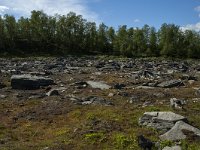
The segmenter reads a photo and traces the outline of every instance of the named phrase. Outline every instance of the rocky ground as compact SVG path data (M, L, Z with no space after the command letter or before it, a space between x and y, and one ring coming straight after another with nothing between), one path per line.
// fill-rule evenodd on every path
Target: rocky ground
M87 57L47 58L24 58L0 59L0 149L5 150L44 150L93 149L97 150L130 149L136 150L143 149L158 149L171 150L175 149L192 150L200 150L200 62L197 60L184 60L144 59L130 59L118 58L96 57Z

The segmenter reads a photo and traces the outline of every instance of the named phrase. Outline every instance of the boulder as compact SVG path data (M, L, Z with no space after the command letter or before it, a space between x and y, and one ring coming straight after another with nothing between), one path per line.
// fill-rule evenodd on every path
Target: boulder
M172 80L168 81L165 81L157 85L159 87L166 88L170 88L182 86L184 85L182 81L180 80Z
M139 125L141 125L151 127L162 131L166 131L165 132L172 128L177 121L183 120L187 121L188 120L184 117L180 115L176 114L172 112L146 112L139 120Z
M160 139L163 140L168 140L175 141L185 139L187 138L187 133L188 133L191 132L194 133L192 135L192 136L197 137L199 137L200 139L200 130L182 121L178 121L171 130L170 130L164 134L160 136ZM191 135L191 133L190 133L190 137Z
M86 83L93 88L95 88L103 90L109 89L112 87L102 82L88 81Z
M13 75L11 78L11 86L13 89L26 90L33 90L38 89L42 86L48 86L54 84L54 81L50 78L38 76L34 76L29 74L26 74L22 75Z
M166 147L161 150L182 150L180 146L176 146L170 147L168 146Z

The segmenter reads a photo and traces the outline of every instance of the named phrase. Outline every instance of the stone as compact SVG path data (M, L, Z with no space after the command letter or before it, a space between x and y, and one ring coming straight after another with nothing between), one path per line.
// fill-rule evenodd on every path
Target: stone
M154 128L158 130L160 130L164 132L165 130L165 132L172 128L175 124L178 121L182 121L180 120L186 121L188 120L184 117L180 115L176 114L172 112L146 112L139 120L139 125L141 125Z
M110 93L109 92L108 97L112 97L116 94L113 93Z
M175 141L185 139L187 138L187 135L183 132L186 131L193 132L193 135L200 137L200 130L182 121L178 121L169 131L162 135L160 137L161 140L166 140Z
M4 95L1 95L0 93L0 99L4 99L8 96Z
M53 89L46 93L47 96L58 96L59 94L58 90L57 89Z
M154 89L154 87L146 86L138 86L134 89Z
M33 90L38 89L42 86L48 86L54 84L54 81L50 78L37 76L33 76L29 74L25 74L21 75L12 75L11 80L11 86L13 89L24 90Z
M195 93L196 96L200 96L200 89L197 89Z
M97 105L112 106L113 104L112 102L100 97L95 96L91 96L84 98L79 98L72 95L72 96L69 97L70 101L71 101L75 104L82 105L92 105L90 104Z
M151 150L154 145L154 143L150 141L150 140L146 138L142 135L140 135L136 138L138 138L138 144L142 149L147 150Z
M180 80L172 80L168 81L165 81L157 85L159 87L166 88L170 88L182 86L184 85L182 81Z
M89 81L85 82L93 88L104 90L110 89L112 87L102 82Z
M123 87L127 87L125 86L127 85L118 83L114 85L114 89L120 89L118 90L125 88Z
M180 146L176 146L170 147L168 146L166 147L161 150L182 150Z
M108 101L103 98L98 97L94 96L90 96L84 99L83 100L82 105L86 105L91 104L98 105L111 106L114 104L112 102Z
M82 89L87 87L88 85L88 83L84 81L79 81L81 82L75 82L74 84L77 89Z
M183 106L186 105L186 101L181 99L171 98L170 101L170 106L175 109L183 109Z

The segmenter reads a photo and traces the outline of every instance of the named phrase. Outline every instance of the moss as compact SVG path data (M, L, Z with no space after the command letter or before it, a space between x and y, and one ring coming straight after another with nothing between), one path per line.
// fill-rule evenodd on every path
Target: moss
M102 143L102 142L106 140L105 134L100 132L98 133L89 133L84 135L84 140L89 143L92 144Z

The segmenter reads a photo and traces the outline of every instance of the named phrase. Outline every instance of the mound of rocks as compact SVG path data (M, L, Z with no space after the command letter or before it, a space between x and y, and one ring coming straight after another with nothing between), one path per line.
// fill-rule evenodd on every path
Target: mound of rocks
M180 115L176 114L172 112L146 112L139 120L139 125L141 125L154 128L162 131L166 131L170 129L174 126L177 121L184 120L186 121L187 119L184 117Z
M172 112L146 112L139 120L139 124L145 126L154 128L165 132L164 134L160 135L160 139L163 140L177 141L180 140L188 138L188 136L192 136L192 138L196 138L200 139L200 130L188 124L186 118L178 114L176 114Z
M50 78L38 76L36 76L28 74L25 74L21 75L12 75L11 80L11 86L13 89L24 90L33 90L38 89L42 86L48 86L54 84L54 81Z

